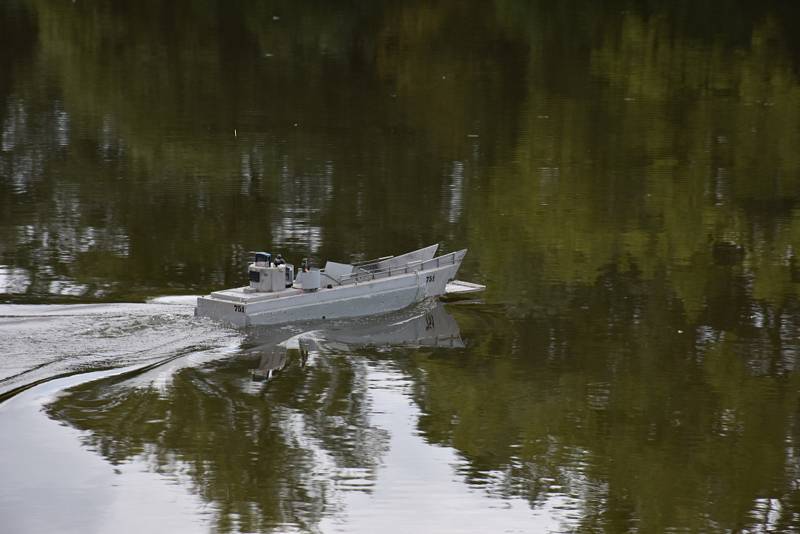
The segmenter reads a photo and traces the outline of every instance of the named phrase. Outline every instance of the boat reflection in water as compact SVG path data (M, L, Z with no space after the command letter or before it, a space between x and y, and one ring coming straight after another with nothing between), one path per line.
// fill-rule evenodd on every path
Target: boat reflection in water
M260 354L259 366L251 371L252 381L267 381L284 369L289 361L299 358L301 368L307 364L310 353L338 353L370 348L402 347L411 348L464 348L456 318L449 314L441 302L435 301L396 313L326 324L325 328L304 331L280 342L279 339L286 331L275 331L274 328L250 331L244 346L253 346L245 352L253 355Z

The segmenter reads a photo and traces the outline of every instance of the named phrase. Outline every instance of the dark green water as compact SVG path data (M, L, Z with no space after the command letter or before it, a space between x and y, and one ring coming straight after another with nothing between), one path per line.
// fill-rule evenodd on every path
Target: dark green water
M19 397L0 407L0 455L0 514L21 532L37 532L31 508L57 519L46 527L62 531L109 531L102 518L151 517L156 529L229 531L418 532L667 531L800 532L800 259L800 9L789 2L407 2L197 2L9 0L0 5L0 320L0 393L68 373L159 363L156 369L74 383L62 393L27 392L42 408L26 412ZM253 383L249 374L272 349L191 318L185 306L176 311L150 304L106 307L108 302L141 302L158 295L197 294L245 283L245 251L264 248L288 257L349 260L397 253L437 242L446 250L470 249L458 277L488 285L480 302L447 305L464 347L417 347L409 342L326 348L304 363L292 355L267 383ZM76 519L65 476L27 475L23 467L61 453L11 444L11 435L49 436L104 474L79 485L88 512ZM30 305L96 303L101 315L29 316ZM142 496L162 491L182 504L165 511ZM101 506L114 486L114 508Z

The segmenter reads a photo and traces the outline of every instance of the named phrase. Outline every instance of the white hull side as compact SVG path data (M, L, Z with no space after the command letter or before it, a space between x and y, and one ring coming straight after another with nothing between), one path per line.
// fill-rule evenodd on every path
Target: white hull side
M210 296L198 298L196 315L216 319L237 327L252 325L267 325L301 321L363 316L399 310L422 300L444 294L447 282L453 279L460 265L459 260L457 263L420 271L340 287L249 302L244 298L238 301Z

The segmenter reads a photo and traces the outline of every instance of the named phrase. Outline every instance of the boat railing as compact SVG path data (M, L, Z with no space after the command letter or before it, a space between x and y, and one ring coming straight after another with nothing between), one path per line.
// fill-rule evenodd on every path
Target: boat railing
M391 255L387 256L383 256L383 257L355 262L351 262L351 265L364 269L368 269L371 267L375 267L379 262L387 260L393 258L394 256Z
M411 261L402 266L376 271L372 271L358 270L349 275L343 276L340 280L341 285L362 282L395 276L414 272L427 270L443 266L457 264L463 257L465 251L456 251L441 256L422 261Z

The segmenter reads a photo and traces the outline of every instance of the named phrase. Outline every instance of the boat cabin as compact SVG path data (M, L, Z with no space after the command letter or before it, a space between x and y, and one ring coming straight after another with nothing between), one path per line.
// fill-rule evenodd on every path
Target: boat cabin
M293 286L294 281L294 270L293 265L286 263L279 253L274 259L270 252L254 252L254 258L252 263L248 266L249 286L244 290L248 292L273 292L282 291Z

